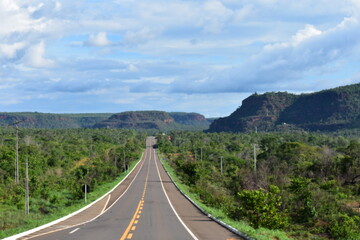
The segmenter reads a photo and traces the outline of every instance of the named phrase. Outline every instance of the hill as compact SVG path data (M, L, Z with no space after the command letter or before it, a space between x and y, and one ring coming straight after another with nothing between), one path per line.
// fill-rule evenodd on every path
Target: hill
M67 114L39 113L37 112L30 112L8 113L4 112L0 114L0 126L4 126L11 125L16 122L22 121L20 126L26 128L48 128L52 129L71 128L91 128L95 124L104 120L112 115L109 113L101 113Z
M234 112L230 116L216 120L210 125L209 132L244 132L257 130L262 131L269 131L293 129L302 129L312 131L333 131L341 129L360 128L360 84L350 85L308 94L297 95L284 92L274 92L262 94L254 94L244 100L241 106Z
M6 112L0 113L0 126L9 126L20 121L22 122L18 125L23 128L63 129L68 128L114 128L137 129L149 129L165 131L176 130L192 130L201 131L209 128L211 121L208 121L203 115L196 113L173 112L169 113L160 111L135 111L133 112L126 112L114 114L110 113L95 113L73 114L60 114L31 112L18 112L12 113Z
M148 130L148 129L165 131L176 130L203 130L208 128L210 123L206 119L203 115L196 113L181 113L179 112L169 113L161 111L131 111L114 114L108 119L94 125L93 128L120 128L131 129Z

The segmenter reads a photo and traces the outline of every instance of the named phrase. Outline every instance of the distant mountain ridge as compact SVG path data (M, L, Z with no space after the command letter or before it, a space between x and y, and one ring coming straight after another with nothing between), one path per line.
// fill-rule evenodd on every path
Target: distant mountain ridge
M29 128L59 129L60 128L120 128L146 130L149 129L165 131L176 130L192 130L201 131L209 128L210 122L203 115L196 113L189 113L177 112L169 113L161 111L131 111L133 112L111 113L95 113L73 114L57 114L49 113L27 112L18 112L12 113L6 112L0 113L0 126L10 126L17 122L22 122L18 124L20 127Z
M239 108L228 117L220 118L216 120L210 125L209 132L245 132L258 130L261 131L270 131L290 129L302 129L312 131L332 131L345 128L360 128L360 83L346 86L336 88L308 94L297 95L284 92L273 92L261 94L254 94L244 100Z
M94 128L115 128L138 129L152 129L165 131L174 130L204 130L208 128L210 124L203 115L196 113L182 113L178 112L170 113L162 111L131 111L114 114L108 119L94 125Z
M93 125L106 119L112 115L111 113L90 113L68 114L42 113L36 112L0 112L0 126L6 126L14 124L16 122L21 121L19 126L27 128L42 128L46 129L49 128L53 129L68 128L92 128Z

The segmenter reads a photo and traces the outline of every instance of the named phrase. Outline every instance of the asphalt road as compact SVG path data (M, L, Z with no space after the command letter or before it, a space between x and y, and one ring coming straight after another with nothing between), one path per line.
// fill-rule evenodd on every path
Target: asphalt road
M154 138L149 137L147 140L147 147L141 164L137 173L132 177L133 181L126 184L130 187L124 191L121 197L107 201L101 215L93 220L85 223L76 223L74 227L68 226L63 230L57 230L38 236L25 237L20 239L53 240L87 240L91 239L108 240L121 239L119 240L132 239L166 240L217 239L241 239L205 216L194 207L188 200L183 197L175 187L166 174L152 146L154 142Z

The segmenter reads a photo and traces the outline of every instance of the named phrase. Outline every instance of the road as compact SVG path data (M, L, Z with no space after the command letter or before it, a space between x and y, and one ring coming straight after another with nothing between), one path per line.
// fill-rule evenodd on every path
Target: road
M150 137L147 140L147 146L142 161L129 181L121 185L127 185L127 187L121 186L121 195L115 199L116 194L114 193L104 198L101 208L101 215L94 218L83 223L79 222L64 226L65 225L60 223L50 231L39 234L35 233L30 236L26 236L19 239L50 240L87 240L91 239L108 240L118 239L123 240L128 239L171 240L180 239L178 240L204 239L209 240L214 239L240 239L239 237L219 225L197 210L187 199L182 196L168 177L159 160L155 150L153 148L154 138ZM81 221L79 216L76 221Z

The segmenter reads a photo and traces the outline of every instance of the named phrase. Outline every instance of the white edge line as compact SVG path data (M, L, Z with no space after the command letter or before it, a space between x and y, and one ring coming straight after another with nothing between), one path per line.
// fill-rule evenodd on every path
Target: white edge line
M68 233L70 234L72 234L81 228L77 228L75 229L70 232Z
M105 211L92 219L86 222L88 222L92 221L107 211L111 208L112 208L113 205L117 203L117 201L119 201L128 190L137 177L141 170L145 162L145 158L141 165L139 170L130 183L126 190L115 200L113 204L108 207ZM146 150L145 151L146 153ZM135 167L134 168L135 170Z
M87 221L78 223L70 226L68 226L51 231L29 237L25 239L29 239L41 236L50 234L56 232L65 230L71 228L88 223L94 220L103 214L113 206L127 191L130 187L135 179L138 175L145 161L144 161L140 167L139 171L137 173L134 178L129 185L122 195L117 199L116 199L112 205L103 212L102 212L93 218ZM134 168L126 177L134 170L137 165L137 163ZM7 239L2 239L5 240L9 240ZM112 190L114 190L113 188ZM124 179L125 181L125 178Z
M254 239L246 234L241 232L233 227L225 223L208 213L198 205L188 196L183 192L182 192L173 179L167 170L165 168L165 171L180 193L201 212L206 216L208 217L223 227L224 227L233 233L247 240L254 240ZM164 167L163 163L162 164Z
M86 206L68 215L61 218L35 228L6 238L2 240L15 240L19 238L33 233L46 228L53 225L65 220L85 210L93 205L102 199L107 195L111 193L116 188L132 173L140 162L142 162L143 156L144 158L143 153L140 159L131 171L113 188L102 196L93 202ZM102 214L101 212L101 214L90 220L85 222L79 223L79 224L68 227L68 228L76 226L85 223L89 222L93 220ZM123 195L127 190L126 188L126 191L113 203L115 204ZM133 178L135 179L138 174ZM128 185L130 186L133 181ZM112 207L112 205L108 208L108 209ZM65 228L63 229L59 229L62 230L67 229ZM146 154L146 149L145 152ZM141 167L139 170L140 171Z
M193 238L194 240L198 240L198 239L186 225L180 217L173 206L165 190L162 180L159 170L158 165L156 159L156 155L154 150L154 159L157 170L160 180L161 185L164 193L170 205L170 206L180 222L188 232Z
M111 194L109 194L108 197L107 202L105 204L103 210L102 208L101 214L104 212L110 200L111 196Z

